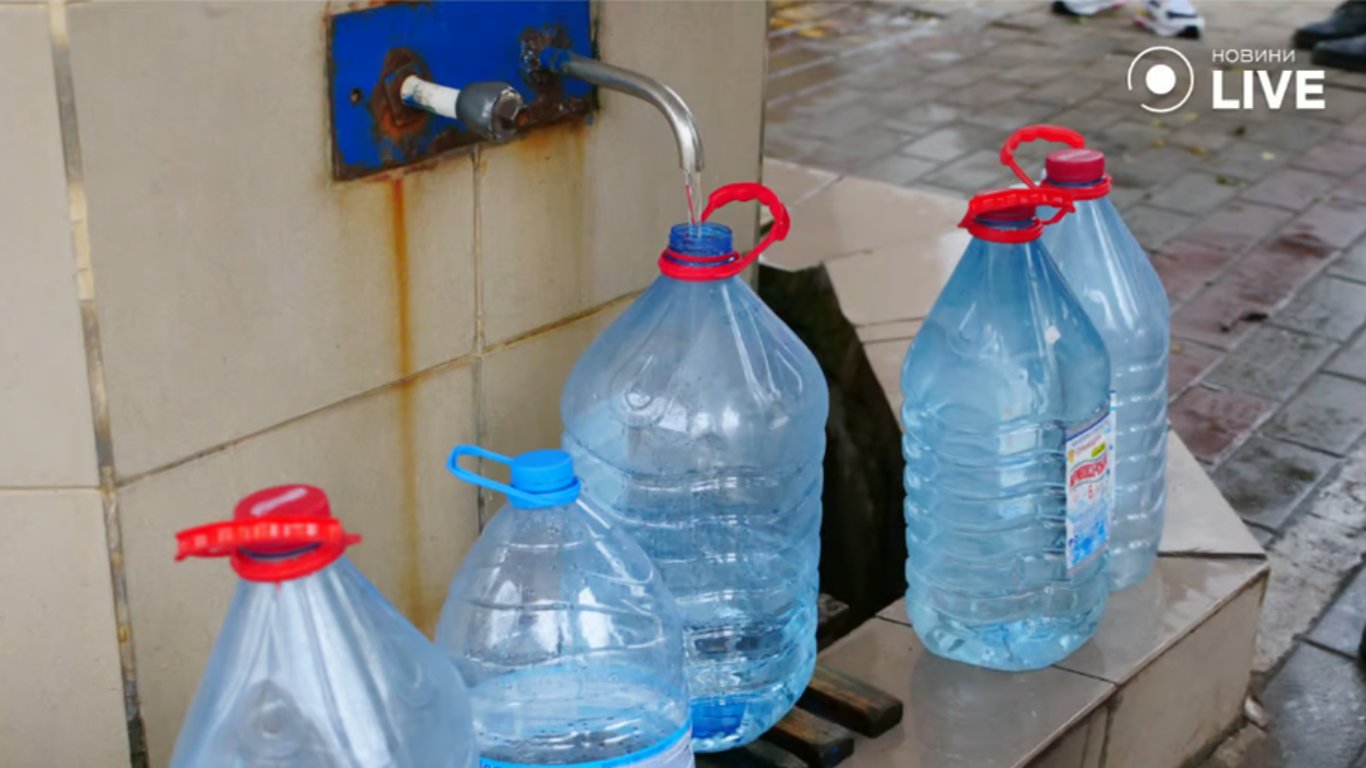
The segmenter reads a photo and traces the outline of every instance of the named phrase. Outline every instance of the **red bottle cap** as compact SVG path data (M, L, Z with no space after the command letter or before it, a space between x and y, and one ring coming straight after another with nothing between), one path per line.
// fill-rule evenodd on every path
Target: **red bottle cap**
M1105 157L1103 153L1085 146L1085 138L1075 131L1058 126L1038 125L1019 129L1007 139L1000 153L1001 160L1029 187L1039 186L1020 167L1014 157L1015 150L1024 143L1041 140L1067 144L1071 149L1055 151L1047 157L1045 186L1065 190L1078 200L1096 199L1108 195L1112 186L1112 179L1105 174Z
M1051 152L1046 159L1046 176L1045 183L1066 184L1089 184L1098 183L1105 178L1106 160L1104 153L1091 148L1070 148Z
M286 485L264 489L241 499L234 511L234 519L188 529L177 534L178 550L176 561L191 557L229 557L232 567L243 578L250 581L280 582L308 575L324 568L339 558L347 547L361 541L360 536L346 532L339 521L332 517L327 496L320 488L307 485Z

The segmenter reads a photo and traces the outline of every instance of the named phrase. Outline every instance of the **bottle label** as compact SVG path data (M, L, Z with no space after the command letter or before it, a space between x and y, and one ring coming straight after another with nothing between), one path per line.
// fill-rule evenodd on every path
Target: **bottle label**
M555 768L694 768L694 759L691 744L692 739L691 724L686 724L667 739L654 746L628 755L602 760L560 765L556 764ZM528 764L509 762L484 757L480 759L479 768L542 768Z
M1108 409L1101 417L1066 440L1066 562L1069 574L1104 551L1108 540L1111 511L1115 496L1113 463L1114 411Z

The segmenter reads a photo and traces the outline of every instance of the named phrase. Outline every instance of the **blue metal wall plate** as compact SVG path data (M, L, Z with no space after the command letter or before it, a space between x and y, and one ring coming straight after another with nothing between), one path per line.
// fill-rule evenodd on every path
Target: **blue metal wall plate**
M541 2L401 2L337 14L329 18L329 81L335 178L352 179L419 161L443 151L480 142L480 138L461 123L407 107L399 99L398 86L409 73L455 88L477 81L504 81L521 91L527 103L526 128L572 118L592 110L591 86L527 66L547 46L567 48L586 56L593 55L589 0L553 0Z

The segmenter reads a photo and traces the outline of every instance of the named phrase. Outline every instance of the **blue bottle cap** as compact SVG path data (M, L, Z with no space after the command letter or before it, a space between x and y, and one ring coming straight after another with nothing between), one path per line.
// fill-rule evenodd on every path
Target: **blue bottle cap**
M502 492L514 506L525 508L546 508L572 503L579 497L581 485L574 473L572 458L563 450L551 449L533 451L511 458L472 445L461 445L454 448L447 462L448 469L457 477L472 484ZM511 471L511 485L503 484L460 467L459 459L464 456L475 456L508 465Z
M575 485L575 480L573 463L569 454L563 450L545 449L528 452L514 458L511 463L511 483L514 488L530 493L542 493L562 490Z

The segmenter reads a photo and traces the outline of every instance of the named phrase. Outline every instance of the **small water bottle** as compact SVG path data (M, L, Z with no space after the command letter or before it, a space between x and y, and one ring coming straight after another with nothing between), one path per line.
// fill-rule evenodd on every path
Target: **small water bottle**
M1073 209L1072 199L1061 191L1032 189L991 192L974 197L962 224L974 237L909 350L902 373L907 539L907 609L915 630L931 653L1000 671L1039 669L1065 658L1095 633L1107 601L1106 546L1114 483L1109 450L1113 439L1109 360L1100 336L1039 241L1045 225L1035 214L1040 205L1060 209L1050 223Z
M1044 231L1042 241L1105 342L1111 359L1113 401L1115 409L1115 471L1116 499L1111 518L1109 578L1112 590L1121 590L1142 582L1156 562L1164 521L1166 501L1167 387L1170 340L1170 309L1166 293L1151 262L1111 202L1105 154L1087 147L1080 133L1054 126L1035 126L1019 131L1006 142L1002 156L1027 184L1034 184L1013 160L1013 152L1022 142L1040 139L1068 144L1070 148L1049 153L1043 186L1069 193L1075 201L1075 213Z
M662 275L581 356L562 393L563 447L573 455L588 494L611 523L630 532L657 565L682 612L696 751L712 753L752 742L787 713L809 683L815 664L822 479L829 389L813 354L738 275L768 246L788 233L789 217L775 194L758 184L733 184L715 190L700 223L675 225L659 262ZM775 219L767 238L746 255L735 252L729 228L705 221L713 210L731 201L756 199L771 209Z
M399 613L345 557L343 551L360 540L331 516L327 495L314 486L292 485L264 489L241 500L232 520L179 532L177 557L228 557L241 580L171 757L171 768L329 768L371 766L378 768L473 768L476 758L468 698L463 683L448 659Z
M687 690L683 670L682 628L675 604L648 557L624 531L608 525L600 511L584 498L570 456L559 450L534 451L512 459L472 446L456 446L447 466L461 480L506 494L509 502L489 523L455 575L437 628L436 642L454 661L470 690L481 768L529 768L533 766L592 766L596 768L691 768L693 764ZM511 485L504 485L460 467L464 456L510 465Z

